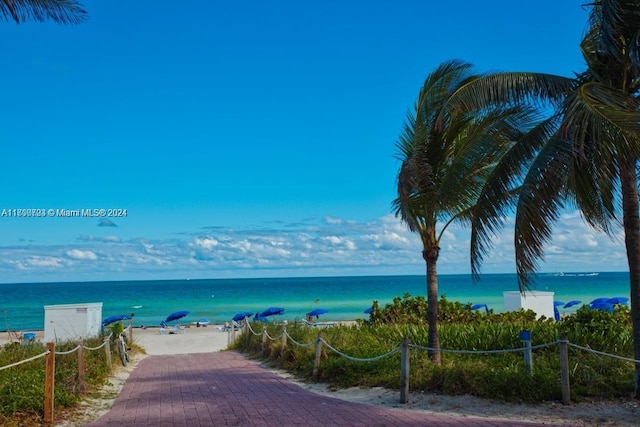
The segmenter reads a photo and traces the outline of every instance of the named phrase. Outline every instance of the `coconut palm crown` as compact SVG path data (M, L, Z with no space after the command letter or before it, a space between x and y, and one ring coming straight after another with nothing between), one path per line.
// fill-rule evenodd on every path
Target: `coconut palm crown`
M397 177L397 197L392 203L394 212L411 230L419 235L422 241L423 257L426 263L429 336L430 358L436 362L440 363L439 340L437 329L438 297L437 262L440 252L440 242L447 227L455 221L467 223L485 182L500 159L517 140L525 135L537 117L531 107L511 106L496 108L483 108L470 112L454 112L444 115L442 109L450 95L458 89L480 77L471 73L471 65L460 61L449 61L443 63L426 78L413 111L409 113L403 130L396 144L401 165Z

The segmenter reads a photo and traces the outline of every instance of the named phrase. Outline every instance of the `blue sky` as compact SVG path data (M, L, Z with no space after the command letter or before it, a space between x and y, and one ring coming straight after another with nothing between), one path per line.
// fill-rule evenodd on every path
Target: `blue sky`
M580 1L507 1L481 2L368 1L180 2L156 1L152 8L145 2L131 2L125 9L109 2L84 2L91 20L79 26L3 23L1 27L4 53L0 168L4 177L0 192L0 209L126 209L127 217L35 218L0 216L0 281L9 282L76 280L410 274L424 274L420 240L394 218L390 209L398 166L394 145L426 75L443 61L458 58L474 64L478 70L524 70L569 75L584 68L578 46L588 16ZM559 223L543 271L627 270L622 238L614 241L588 230L575 212L567 212ZM468 273L467 231L453 228L443 240L439 273ZM509 227L496 242L496 253L485 262L484 272L514 272Z

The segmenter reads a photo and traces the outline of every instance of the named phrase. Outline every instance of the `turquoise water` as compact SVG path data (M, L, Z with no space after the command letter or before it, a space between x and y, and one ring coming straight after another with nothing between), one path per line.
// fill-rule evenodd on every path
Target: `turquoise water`
M426 295L425 276L367 276L363 277L322 277L300 278L182 280L150 281L86 282L0 284L0 330L44 329L44 305L103 302L103 317L135 312L134 325L157 325L174 311L185 310L192 311L182 322L194 322L202 318L208 318L214 323L223 323L239 312L247 311L256 312L273 306L285 308L285 314L276 318L291 320L302 318L306 312L318 308L330 310L321 320L348 320L368 317L363 312L375 299L382 305L406 293L413 295ZM598 297L629 297L628 272L608 273L540 274L535 290L555 292L555 299L565 302L576 299L587 303ZM480 282L473 283L469 275L439 275L440 296L445 295L449 300L475 304L483 303L498 312L503 311L503 291L517 291L516 275L511 274L483 275Z

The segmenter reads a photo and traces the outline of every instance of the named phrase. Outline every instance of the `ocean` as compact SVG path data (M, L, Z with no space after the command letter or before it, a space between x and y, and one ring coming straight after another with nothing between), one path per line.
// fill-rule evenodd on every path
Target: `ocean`
M276 319L292 321L303 318L306 312L319 308L329 310L327 314L321 316L321 321L350 320L368 317L364 312L376 300L383 306L397 296L401 297L406 293L426 296L425 276L363 276L359 277L319 277L297 278L169 280L0 284L0 330L44 330L44 305L102 303L103 318L115 315L134 313L133 326L145 326L159 325L170 313L187 309L191 313L180 322L189 324L203 318L219 324L229 320L237 313L246 311L255 312L271 307L282 307L286 312ZM535 290L554 292L555 301L580 300L586 304L598 297L629 297L628 272L559 273L538 274ZM498 313L504 310L503 291L517 291L517 283L515 274L484 274L479 282L474 283L469 275L439 275L439 295L460 303L485 304ZM575 311L579 305L570 309Z

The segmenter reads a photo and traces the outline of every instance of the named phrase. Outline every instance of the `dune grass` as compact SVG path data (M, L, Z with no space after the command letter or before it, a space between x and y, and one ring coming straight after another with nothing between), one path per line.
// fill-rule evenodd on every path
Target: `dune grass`
M43 419L45 376L45 357L41 358L0 371L0 426L33 426L42 425ZM54 406L56 413L75 407L84 396L91 393L107 383L111 368L107 365L106 354L103 348L93 351L84 350L84 367L85 389L80 389L78 381L78 352L65 355L60 353L72 350L78 346L77 342L56 344ZM0 351L0 366L6 366L46 352L46 346L39 342L22 345L18 341L5 345ZM85 347L94 348L99 347L104 341L104 336L85 340ZM120 362L115 353L115 346L111 346L112 360L114 365Z
M415 348L410 351L410 390L433 392L455 395L467 394L513 402L531 402L556 401L561 399L560 376L560 363L557 340L565 332L570 343L622 357L633 358L633 345L630 310L625 306L617 306L613 313L585 308L556 322L551 319L537 320L533 311L523 311L500 314L474 312L467 306L441 299L439 303L441 308L439 329L441 349L479 351L473 354L443 353L442 366L437 366L428 359L426 350ZM319 329L297 324L287 324L286 331L297 343L314 343L321 331L323 340L342 353L359 359L374 358L387 353L399 346L405 337L416 346L427 347L426 302L423 298L406 295L383 308L377 308L369 320L352 326L337 326ZM633 392L634 364L569 347L571 399L577 401L595 397L600 398L630 397ZM318 380L335 387L378 386L400 389L400 353L370 362L353 361L339 355L323 345ZM248 344L244 336L234 344L234 348L256 357L264 357L273 365L310 380L315 357L315 346L301 347L289 342L283 350L280 340L270 341L262 356L262 337L251 335ZM524 329L531 331L532 345L553 344L534 350L533 373L526 369L522 352L481 353L486 351L522 348L519 333ZM269 335L273 337L281 333L282 325L267 325Z

